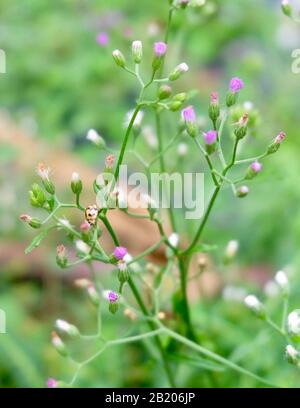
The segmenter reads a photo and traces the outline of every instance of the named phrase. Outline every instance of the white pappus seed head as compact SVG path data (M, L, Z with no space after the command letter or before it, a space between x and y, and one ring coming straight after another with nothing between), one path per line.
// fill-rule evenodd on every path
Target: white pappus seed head
M262 312L263 308L262 304L259 300L255 295L249 295L245 297L244 302L247 307L252 311L257 314L259 314Z
M275 281L281 290L284 291L288 290L289 284L287 276L285 272L283 271L278 271L275 276Z
M179 235L177 233L173 233L169 236L168 240L169 244L176 248L178 246L179 240Z
M225 254L226 258L231 259L235 256L238 250L239 246L239 242L236 240L230 240L227 245L225 250Z
M296 309L288 315L287 324L288 328L288 332L292 335L300 335L300 309Z

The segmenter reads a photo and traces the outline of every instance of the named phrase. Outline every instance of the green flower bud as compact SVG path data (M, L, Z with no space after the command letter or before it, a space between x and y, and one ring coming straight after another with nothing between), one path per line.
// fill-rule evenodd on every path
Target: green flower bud
M172 93L172 88L169 86L167 85L163 85L159 87L158 92L158 96L160 100L168 99Z
M186 63L181 63L170 73L169 78L170 81L174 81L176 80L190 69Z
M289 17L291 17L292 13L292 8L288 0L282 0L281 5L282 10L285 15Z
M117 264L118 268L118 279L120 283L124 283L124 282L128 281L129 277L129 274L126 262L123 260L119 260Z
M82 182L78 173L77 172L73 172L71 180L71 188L74 194L79 195L82 191Z
M54 330L51 334L52 339L52 343L54 347L61 356L65 357L69 354L68 353L67 349L64 343L61 339Z
M183 103L184 102L174 100L173 102L172 102L168 105L170 110L174 112L179 110L182 107Z
M69 323L63 320L59 319L57 319L55 324L57 329L61 332L64 333L68 334L71 337L78 337L80 333L76 326Z
M142 42L140 41L134 41L132 44L132 53L133 59L136 64L140 64L142 60L143 52Z
M42 188L37 184L35 184L37 183L33 184L30 191L29 192L29 196L30 202L33 207L43 207L46 201L46 197L44 192Z
M112 54L114 60L117 65L123 68L125 67L126 61L124 55L120 52L122 51L115 49Z
M62 244L57 246L57 252L56 259L57 265L61 267L61 268L65 268L67 265L66 249L64 245Z
M184 102L187 98L187 94L183 92L181 93L176 94L173 98L174 101Z
M110 313L115 314L118 310L119 307L117 302L113 302L115 303L109 303L109 309Z
M226 98L226 103L227 107L231 107L232 106L237 102L238 94L239 93L233 92L228 92Z

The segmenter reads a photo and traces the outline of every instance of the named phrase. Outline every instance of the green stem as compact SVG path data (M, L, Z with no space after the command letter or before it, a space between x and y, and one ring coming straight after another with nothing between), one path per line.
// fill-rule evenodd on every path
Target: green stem
M196 351L224 365L231 369L254 379L262 383L272 387L278 387L273 384L259 376L255 374L227 359L201 346L186 338L162 325L160 322L156 322L163 328L165 333L179 342Z
M156 129L158 140L158 144L159 152L163 152L163 144L161 130L161 125L160 116L158 112L156 110L155 114L156 124ZM168 210L170 220L172 228L175 233L176 230L176 225L175 218L171 204L172 203L169 203ZM163 155L160 155L159 158L160 167L160 171L161 175L166 173L166 169ZM164 189L167 195L167 191L166 184L164 181ZM170 198L168 195L166 198L169 202Z
M171 387L176 387L174 378L170 367L168 361L164 348L159 337L156 336L154 339L157 346L160 352L162 359L163 365L170 383ZM140 295L138 290L133 281L131 277L130 277L128 281L128 283L135 298L140 308L145 316L150 316L150 315ZM148 324L151 330L155 330L156 326L154 322L150 320L149 319Z

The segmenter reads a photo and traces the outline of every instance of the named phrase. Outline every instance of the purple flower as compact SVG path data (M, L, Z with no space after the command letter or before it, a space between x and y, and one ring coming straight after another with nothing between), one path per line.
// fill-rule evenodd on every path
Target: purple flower
M215 143L217 139L218 134L217 131L213 130L209 130L209 131L203 134L205 142L207 145L211 145Z
M105 32L100 32L97 36L97 42L100 46L104 47L108 44L109 38L108 34Z
M116 259L121 260L124 258L127 253L127 249L124 247L116 247L114 251L114 255Z
M182 110L182 116L185 121L189 123L195 123L196 119L196 115L193 106L189 106Z
M286 133L282 131L276 136L275 140L275 144L281 144L281 142L285 139L286 135Z
M47 383L47 387L50 388L56 388L58 383L58 381L52 378L48 378Z
M253 171L253 172L258 173L261 171L263 166L262 165L262 164L257 161L254 162L250 165L252 166L250 166Z
M162 57L166 54L167 48L167 44L166 44L163 42L156 42L154 45L154 51L156 56L158 57Z
M110 303L116 303L118 299L118 297L117 293L113 291L109 291L107 295L108 299Z
M232 93L236 93L240 91L240 90L244 88L244 83L241 79L237 77L233 77L230 82L229 87L229 88Z

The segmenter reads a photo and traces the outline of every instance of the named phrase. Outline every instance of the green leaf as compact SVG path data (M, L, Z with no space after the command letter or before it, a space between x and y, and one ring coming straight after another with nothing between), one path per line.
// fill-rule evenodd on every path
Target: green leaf
M39 234L35 237L33 239L29 246L25 249L25 254L29 254L31 251L39 246L44 238L46 237L51 227L45 229Z

